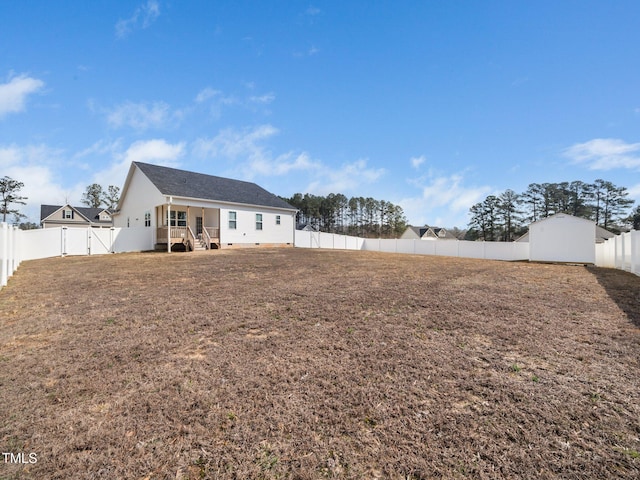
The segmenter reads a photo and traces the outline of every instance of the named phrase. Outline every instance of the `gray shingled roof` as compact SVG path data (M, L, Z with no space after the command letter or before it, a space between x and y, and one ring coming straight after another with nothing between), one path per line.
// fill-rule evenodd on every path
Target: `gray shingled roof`
M90 221L96 223L110 223L110 221L101 221L99 218L99 214L105 210L105 208L77 207L72 206L72 208L88 219ZM63 207L62 205L41 205L41 214L40 219L43 220L55 212L59 209Z
M271 207L294 210L296 209L283 200L254 183L220 177L138 162L133 163L144 173L163 195L169 195L179 197L185 197L227 202Z
M409 228L417 235L421 238L427 230L427 227L421 227L413 226L409 225L408 228Z

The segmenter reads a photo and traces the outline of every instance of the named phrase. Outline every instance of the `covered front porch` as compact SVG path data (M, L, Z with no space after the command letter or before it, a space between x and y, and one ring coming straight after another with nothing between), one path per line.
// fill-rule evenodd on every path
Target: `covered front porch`
M220 249L220 209L199 206L181 205L169 203L155 207L156 223L156 248L165 249L169 252L182 250L188 251Z

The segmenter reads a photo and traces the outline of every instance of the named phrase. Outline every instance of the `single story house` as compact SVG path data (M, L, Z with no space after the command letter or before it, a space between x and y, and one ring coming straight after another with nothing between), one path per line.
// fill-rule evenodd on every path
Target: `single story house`
M297 210L282 199L253 183L138 162L132 162L114 216L114 226L141 230L141 235L151 234L156 247L169 251L179 249L190 251L200 249L257 246L294 246L295 219Z
M62 206L58 205L41 205L41 213L40 220L43 228L60 227L90 227L97 228L104 227L109 228L113 226L112 214L107 208L75 207L67 204Z
M432 227L425 225L424 227L408 226L404 233L399 237L402 239L410 239L433 240L454 240L457 238L444 228L436 227Z

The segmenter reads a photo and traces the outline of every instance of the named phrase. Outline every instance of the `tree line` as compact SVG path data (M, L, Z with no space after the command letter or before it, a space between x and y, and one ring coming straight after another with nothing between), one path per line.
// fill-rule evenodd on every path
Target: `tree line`
M619 187L606 180L598 179L591 183L579 181L552 183L531 183L525 192L519 193L509 189L499 195L488 195L483 202L477 203L470 208L471 217L466 238L471 240L482 239L489 241L512 241L527 231L527 224L558 213L565 213L575 216L592 220L598 225L615 233L629 228L640 229L640 205L630 214L629 209L634 202L628 198L628 190L624 187Z
M400 236L405 230L407 226L407 221L402 208L388 201L375 199L370 197L354 197L348 198L344 195L332 193L326 196L319 196L306 193L296 193L290 198L282 198L298 210L296 221L297 228L301 228L307 225L319 231L364 237L371 237L394 238Z

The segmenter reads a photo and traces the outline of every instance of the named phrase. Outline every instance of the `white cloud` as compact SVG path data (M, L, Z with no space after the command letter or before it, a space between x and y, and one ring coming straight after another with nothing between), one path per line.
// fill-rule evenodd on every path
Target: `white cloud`
M382 177L387 171L383 168L377 168L369 167L367 159L360 159L353 162L348 162L335 169L322 164L318 172L314 175L317 179L307 186L306 191L321 195L325 195L331 193L341 193L345 194L356 191L360 185L374 183Z
M629 198L633 198L636 202L640 202L640 183L638 183L627 190L629 194Z
M250 159L261 158L270 155L261 143L277 134L278 130L270 124L260 125L260 126L239 131L235 129L230 128L223 130L217 135L210 139L199 139L194 142L193 149L194 154L200 157L221 157L234 160L241 156Z
M212 139L198 139L193 145L192 153L202 158L214 158L230 160L235 163L235 168L243 178L252 179L257 175L270 176L280 176L288 174L294 171L306 171L320 168L320 164L312 160L308 154L304 152L299 154L289 152L279 155L275 155L264 145L267 141L278 134L278 129L268 124L245 129L239 131L235 129L224 129Z
M39 92L44 86L44 81L23 75L13 77L6 83L0 85L0 118L4 117L6 114L24 111L27 98L29 95Z
M11 145L9 146L0 146L0 165L2 169L2 176L7 176L25 185L18 194L26 198L26 205L14 205L18 210L27 217L28 221L39 223L40 204L63 204L67 199L71 202L79 200L82 190L82 186L76 185L65 188L60 184L61 172L65 164L62 150L51 148L45 145L29 145L25 146ZM7 220L13 221L13 217Z
M218 90L208 87L205 88L199 92L195 99L196 103L201 103L206 101L217 96L221 95L223 93L219 90Z
M408 182L422 190L420 196L406 198L399 201L409 221L415 224L437 224L445 221L446 225L435 225L450 227L456 226L463 227L467 224L467 214L470 207L474 204L482 200L493 190L487 186L466 186L464 177L462 173L455 173L447 176L439 175L430 172L426 177Z
M309 6L305 12L306 15L313 16L319 15L321 12L322 11L318 8L313 6Z
M181 142L176 144L171 144L162 139L155 139L151 140L134 142L127 150L124 154L124 161L128 163L136 161L143 162L153 161L154 163L162 165L175 165L178 159L183 156L185 148L185 143Z
M209 87L206 87L199 92L195 98L195 103L201 105L206 105L209 107L211 116L215 119L219 119L222 114L223 107L240 104L242 103L233 96L229 95L225 95L223 91Z
M275 94L271 92L260 96L253 96L249 97L249 101L253 103L264 104L268 104L272 103L275 99Z
M233 165L231 169L237 175L248 180L253 180L256 176L271 177L284 177L295 174L293 181L300 186L294 188L300 191L301 180L311 178L312 180L304 191L317 194L325 194L333 192L347 193L356 190L359 185L373 183L386 173L384 169L370 167L365 159L346 163L336 168L331 167L319 160L314 159L306 152L295 152L291 151L276 155L268 148L268 142L278 134L278 129L271 125L267 124L241 130L233 129L225 129L213 138L200 138L192 144L192 152L196 157L226 160Z
M121 141L117 140L112 142L107 142L103 140L99 140L89 147L76 153L73 157L75 159L81 159L87 157L103 156L108 154L112 156L116 155L121 149Z
M265 176L280 176L288 174L294 171L306 171L320 168L320 164L312 160L305 151L297 155L290 152L272 159L268 154L255 155L245 167L245 176L251 178L257 174Z
M107 113L107 122L113 128L119 128L128 126L140 131L146 130L150 128L161 128L167 126L172 119L180 116L179 112L171 112L170 106L166 103L161 101L150 103L140 103L126 102L116 107Z
M116 37L120 39L127 37L132 31L139 28L146 29L159 17L160 13L159 3L155 0L149 0L144 4L140 5L129 18L118 21L115 26Z
M584 143L576 144L564 150L563 155L570 159L573 164L581 164L586 166L591 170L607 170L618 168L636 169L640 168L640 143L626 143L624 140L608 138L609 139L594 139Z
M175 167L179 166L179 161L185 153L185 142L172 144L163 139L153 139L151 140L133 142L124 152L120 148L120 141L110 143L98 142L81 153L94 151L102 153L109 153L111 157L110 164L104 169L94 174L90 183L97 183L104 186L113 185L122 187L132 161L149 162L154 164Z
M419 169L419 168L426 160L426 156L422 155L418 157L412 157L410 160L411 166L415 169Z

